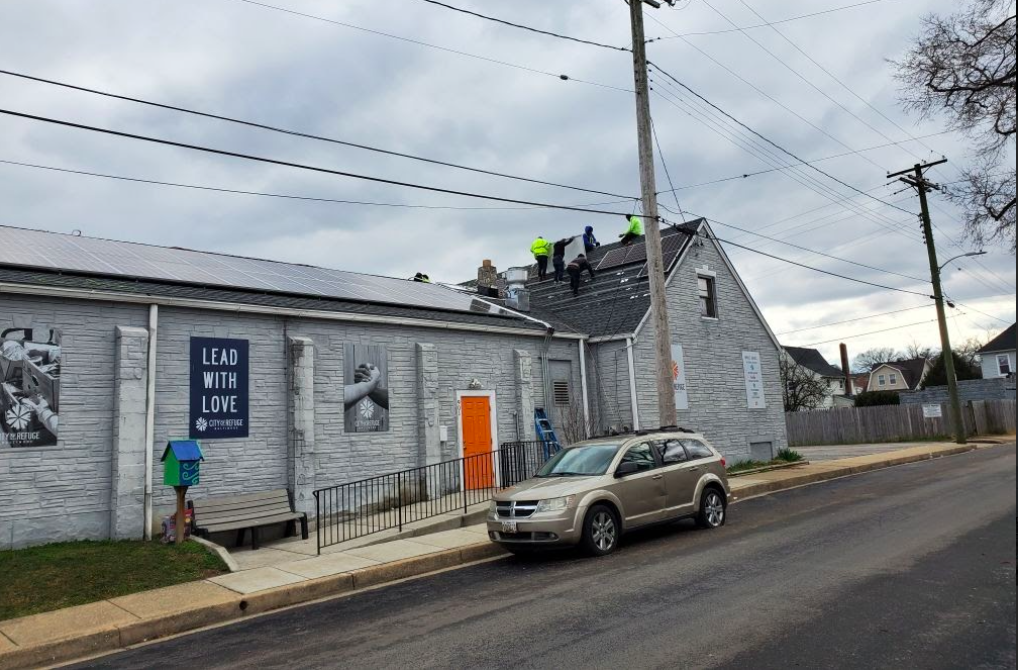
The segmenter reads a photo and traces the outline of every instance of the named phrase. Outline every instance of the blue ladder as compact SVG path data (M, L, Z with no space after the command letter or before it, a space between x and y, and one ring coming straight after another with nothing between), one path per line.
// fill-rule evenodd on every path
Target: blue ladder
M543 408L535 408L535 426L537 434L544 446L544 456L547 459L560 450L561 446L555 433L551 423Z

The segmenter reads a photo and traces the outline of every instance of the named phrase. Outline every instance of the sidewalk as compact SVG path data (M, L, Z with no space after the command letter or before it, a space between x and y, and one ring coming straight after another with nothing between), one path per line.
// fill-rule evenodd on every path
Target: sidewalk
M483 523L469 526L354 548L334 547L321 556L310 556L294 547L267 546L257 552L232 552L240 570L206 580L116 598L81 606L0 622L0 670L44 666L116 650L148 641L265 612L503 555L502 550L488 541ZM1010 437L980 439L980 443L963 446L942 443L930 444L884 453L799 466L731 479L733 503L766 493L896 465L942 457L1015 441ZM405 532L422 532L419 527Z

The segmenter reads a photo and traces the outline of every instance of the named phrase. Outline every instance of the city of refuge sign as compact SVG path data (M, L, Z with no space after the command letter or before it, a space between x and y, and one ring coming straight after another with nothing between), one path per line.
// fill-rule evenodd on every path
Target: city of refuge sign
M249 409L249 340L193 337L190 341L190 414L189 437L193 439L220 439L248 437Z

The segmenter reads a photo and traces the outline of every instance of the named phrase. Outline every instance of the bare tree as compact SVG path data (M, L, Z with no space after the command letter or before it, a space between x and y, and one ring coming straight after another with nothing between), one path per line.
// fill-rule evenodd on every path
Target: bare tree
M893 348L886 347L870 349L859 354L853 359L853 370L857 372L869 372L876 364L894 361L903 356Z
M927 359L931 359L938 355L939 351L933 347L926 345L921 345L916 341L914 340L906 347L905 354L906 359L916 359L920 358Z
M582 407L579 402L574 401L567 407L563 407L560 413L562 438L564 438L564 445L574 444L585 439L593 432L591 424L585 419Z
M799 364L787 354L780 357L780 372L783 385L785 412L791 412L817 408L823 405L830 393L830 385L828 381L818 375L813 371Z
M965 211L967 237L979 244L991 240L1001 241L1015 253L1016 177L1014 158L1016 114L1016 19L1012 0L971 0L967 7L949 16L928 15L922 18L922 29L905 58L897 64L897 78L902 86L901 100L906 108L927 119L941 112L948 117L950 126L970 136L977 156L971 165L962 171L963 179L955 185L945 185L945 194Z
M976 366L979 358L978 351L985 345L988 340L983 340L976 337L971 337L963 342L952 346L953 352L966 363L970 365Z

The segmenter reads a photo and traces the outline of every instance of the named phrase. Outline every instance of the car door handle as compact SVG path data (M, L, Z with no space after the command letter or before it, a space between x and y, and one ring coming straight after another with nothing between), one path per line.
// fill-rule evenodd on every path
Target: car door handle
M651 478L654 480L659 480L663 479L663 475L659 474L657 475L655 475Z
M697 472L701 469L698 466L696 467L692 467L687 470L690 472Z

